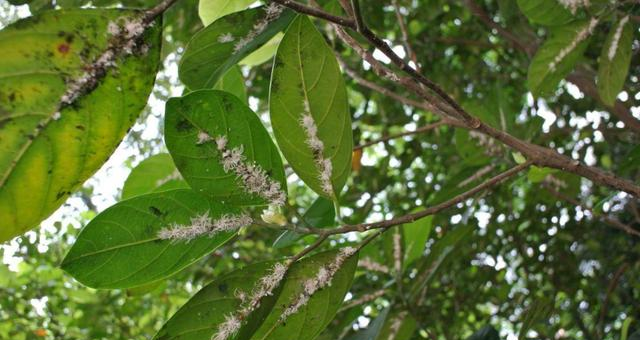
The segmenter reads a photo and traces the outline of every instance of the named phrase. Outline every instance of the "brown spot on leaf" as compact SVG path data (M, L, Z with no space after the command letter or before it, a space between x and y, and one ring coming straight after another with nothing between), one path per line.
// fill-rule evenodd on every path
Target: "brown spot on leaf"
M57 48L58 52L64 55L65 55L69 52L70 48L70 45L67 43L60 43Z

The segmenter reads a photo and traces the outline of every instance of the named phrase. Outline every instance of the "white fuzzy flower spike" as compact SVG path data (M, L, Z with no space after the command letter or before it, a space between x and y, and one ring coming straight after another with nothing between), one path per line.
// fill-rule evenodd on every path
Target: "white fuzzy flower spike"
M313 278L308 279L303 282L303 292L295 299L293 303L284 310L280 318L280 321L284 321L290 316L298 312L303 306L307 304L312 295L316 293L318 290L331 285L331 280L347 259L357 252L357 249L350 247L345 247L340 250L333 262L325 266L320 267Z
M221 34L218 38L218 42L223 43L231 42L235 40L235 39L231 33L227 33L225 34Z
M616 54L621 36L624 28L629 19L629 16L627 16L620 20L613 37L612 40L610 47L608 51L608 58L610 61L613 60Z
M234 46L234 52L237 52L243 48L252 41L266 29L269 23L270 23L278 18L284 9L284 7L278 4L272 2L264 9L266 14L264 18L255 23L251 31L244 37L237 41L237 42Z
M226 214L217 219L210 219L208 211L191 219L191 224L187 226L184 225L174 224L167 228L161 229L158 234L158 238L166 240L181 241L189 241L204 235L213 236L220 232L233 231L245 226L250 225L253 221L247 214L231 215Z
M397 229L395 229L395 233L393 235L393 248L394 264L394 268L396 272L396 273L400 273L402 269L402 253L401 240L401 236Z
M591 4L589 0L558 0L561 5L569 10L574 16L578 8L583 7L587 7Z
M245 190L249 193L258 195L268 201L271 206L278 207L284 205L286 201L286 194L282 191L280 183L273 180L267 175L266 171L258 165L253 163L249 163L244 155L242 146L231 149L226 148L228 143L226 136L218 136L215 140L216 146L222 157L221 163L225 172L233 172L240 179Z
M277 287L283 279L289 267L290 262L283 263L276 263L271 269L267 275L257 280L255 285L250 293L239 291L235 291L235 296L242 301L240 307L235 313L227 315L224 322L219 326L216 333L212 336L211 340L227 340L236 334L242 325L242 321L246 319L250 314L258 308L262 299L273 294L273 290Z
M318 173L318 178L320 181L323 192L330 196L334 196L333 186L331 182L332 168L332 164L330 159L324 157L324 143L318 138L318 128L310 112L310 106L308 100L305 99L303 104L305 110L300 120L300 124L304 129L306 136L306 143L311 150L314 156L314 160Z
M598 23L598 19L592 18L587 27L583 28L576 36L572 42L567 46L563 48L549 65L549 69L552 71L555 71L557 66L561 62L583 41L588 38L591 33Z

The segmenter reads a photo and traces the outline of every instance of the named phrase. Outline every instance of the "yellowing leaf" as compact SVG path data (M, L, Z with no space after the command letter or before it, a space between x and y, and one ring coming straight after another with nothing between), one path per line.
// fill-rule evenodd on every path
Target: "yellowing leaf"
M56 209L106 161L144 107L154 82L159 60L160 40L159 25L151 26L144 35L145 48L140 48L140 52L131 54L115 52L116 58L94 86L90 86L73 100L69 96L87 74L86 68L105 55L110 39L114 38L115 23L141 13L131 10L86 10L52 11L18 21L0 32L0 146L0 243L33 228ZM63 99L71 105L60 105Z

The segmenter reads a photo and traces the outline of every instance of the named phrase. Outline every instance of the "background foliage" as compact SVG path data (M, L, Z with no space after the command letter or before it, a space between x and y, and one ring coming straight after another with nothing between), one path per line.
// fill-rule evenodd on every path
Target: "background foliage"
M363 249L346 301L318 339L401 339L445 339L474 338L617 339L640 329L640 245L637 237L620 230L603 215L638 230L640 215L637 198L556 170L534 167L508 183L498 186L432 217L389 231ZM592 1L594 6L575 15L552 6L552 0L412 1L364 1L360 1L367 24L410 60L414 58L406 47L409 42L423 73L441 85L465 107L491 125L638 183L640 158L639 131L629 119L640 119L638 19L640 8L635 1ZM208 283L249 264L296 254L315 239L290 232L282 233L264 228L246 228L224 245L168 279L129 289L97 290L85 287L59 268L81 228L108 205L137 193L185 187L178 175L161 188L134 180L135 169L121 196L100 198L105 186L123 186L103 171L86 183L43 227L16 238L3 247L6 265L0 263L0 339L151 339L181 306ZM449 126L440 126L430 131L357 149L341 200L341 219L351 224L403 215L421 206L432 206L465 190L515 163L513 154L495 141ZM132 168L151 155L167 151L162 136L164 101L183 92L176 67L190 39L214 18L216 5L233 11L225 1L180 0L163 15L163 63L147 107L123 142L130 157L113 166ZM360 80L344 74L355 145L436 122L438 117L424 109L403 104L363 85L368 80L410 97L406 90L376 76L357 54L339 42L324 20L312 20L347 66L344 73L360 75ZM232 67L217 86L246 100L269 129L269 92L275 43L258 51L268 57L236 55L244 86L238 86L238 69ZM603 68L621 69L602 64L616 24L625 15L632 16L623 48L628 50L629 72L610 81L620 83L619 103L632 117L621 118L618 107L609 106L619 91L608 88L599 96L594 81ZM284 210L289 220L300 218L317 227L331 226L331 203L321 201L288 167L286 171L289 196L295 208ZM579 28L574 18L585 19L597 13L603 20L581 49L551 77L535 70L541 54L557 55ZM21 13L84 6L90 2L34 0L20 8ZM17 6L26 1L1 2L0 23L5 25L17 19ZM361 240L358 235L349 234L333 238L321 248L327 249ZM395 269L394 238L400 236L403 253L400 270ZM157 1L145 0L124 2L127 7L151 8ZM147 175L165 178L175 171L165 160L159 173ZM344 15L337 2L325 1L325 10ZM386 266L376 271L363 267L363 258ZM120 1L91 1L97 7L117 6ZM355 306L351 303L372 294L376 299ZM278 28L263 38L279 40ZM398 12L406 24L406 32L398 20Z

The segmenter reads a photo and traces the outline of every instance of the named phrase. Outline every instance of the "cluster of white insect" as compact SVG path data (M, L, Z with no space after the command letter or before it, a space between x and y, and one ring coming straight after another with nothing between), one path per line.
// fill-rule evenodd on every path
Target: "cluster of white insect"
M358 266L368 270L370 271L374 271L384 273L389 273L389 268L386 266L380 263L373 261L371 258L367 257L362 259L358 261Z
M156 181L156 187L159 187L173 180L180 180L182 177L179 171L176 169L170 174L165 177L160 179Z
M192 218L190 225L172 224L170 227L161 229L158 234L158 238L166 240L183 241L190 241L204 235L212 236L220 232L235 231L241 227L249 225L253 222L250 216L246 214L231 215L226 214L217 219L213 219L209 217L209 211Z
M629 16L625 16L627 17L622 18L618 24L618 26L617 26L608 51L608 58L610 61L613 60L616 54L621 36L624 28L629 19Z
M394 268L396 273L400 273L402 269L402 254L401 239L401 235L399 231L398 233L398 229L395 229L395 233L393 235L393 248L394 264Z
M218 42L221 43L226 43L234 41L235 39L231 33L223 33L225 34L221 34L218 38Z
M575 14L578 8L583 7L588 7L591 1L587 0L558 0L560 4L566 8L573 14Z
M90 65L84 68L86 71L79 77L71 81L67 84L66 89L60 100L63 105L70 105L82 95L97 82L100 75L105 74L107 70L116 66L116 61L119 56L132 54L137 48L142 54L146 53L147 49L146 45L138 46L138 39L150 24L146 24L140 19L119 18L119 20L107 23L107 32L113 36L108 48ZM52 119L57 120L55 116Z
M307 99L304 100L304 112L300 121L301 126L304 128L306 135L306 143L310 148L313 154L315 164L319 173L319 178L323 192L330 196L334 196L333 186L331 182L332 166L331 159L327 158L324 158L324 143L318 138L318 128L310 112L310 106Z
M557 66L561 62L583 41L588 38L591 33L598 23L598 19L592 18L587 26L580 30L576 36L569 45L565 46L556 56L553 61L549 63L549 68L551 71L555 71Z
M278 286L284 277L288 269L290 262L284 263L276 263L271 269L269 274L258 280L250 294L240 291L235 292L237 298L241 300L240 308L234 313L225 316L225 320L218 328L216 333L212 336L211 340L226 340L236 334L240 328L243 320L247 318L250 314L258 308L262 299L273 294L273 290Z
M339 252L333 262L325 266L321 266L313 277L304 281L303 286L303 290L300 294L283 312L280 318L281 321L283 321L300 310L309 300L311 296L324 287L330 286L333 278L345 261L355 253L358 249L351 247L343 247Z
M268 201L270 205L277 208L284 205L286 201L286 196L281 187L280 183L271 179L263 168L254 163L249 162L243 154L243 146L227 149L228 142L226 136L219 136L214 139L205 132L199 132L197 144L203 144L214 140L217 149L221 155L221 163L225 172L233 172L241 181L244 188L248 193L255 194Z
M271 22L278 18L284 9L284 7L278 4L271 2L265 9L266 14L264 18L255 23L251 31L244 37L237 42L234 46L234 53L240 50L253 40L264 31Z

